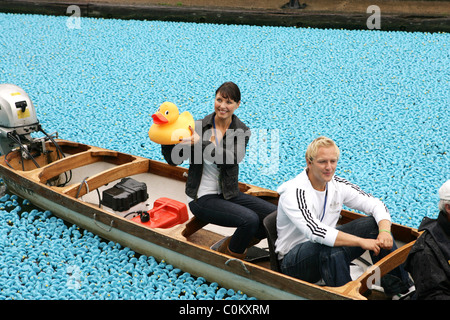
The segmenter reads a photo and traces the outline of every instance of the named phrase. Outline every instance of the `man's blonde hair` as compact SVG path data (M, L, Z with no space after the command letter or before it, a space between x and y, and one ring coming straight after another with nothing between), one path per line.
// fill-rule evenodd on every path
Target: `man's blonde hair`
M321 147L329 147L333 146L335 147L338 159L339 159L340 151L338 147L335 142L331 139L322 135L311 142L307 148L305 156L307 163L313 161L317 155L318 149Z

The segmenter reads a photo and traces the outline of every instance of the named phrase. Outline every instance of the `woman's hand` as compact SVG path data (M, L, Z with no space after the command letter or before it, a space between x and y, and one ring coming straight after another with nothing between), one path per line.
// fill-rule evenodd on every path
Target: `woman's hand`
M191 136L188 138L182 138L180 139L180 143L184 144L188 144L192 145L196 143L200 140L200 138L199 136L191 126L189 126L189 129L191 133Z

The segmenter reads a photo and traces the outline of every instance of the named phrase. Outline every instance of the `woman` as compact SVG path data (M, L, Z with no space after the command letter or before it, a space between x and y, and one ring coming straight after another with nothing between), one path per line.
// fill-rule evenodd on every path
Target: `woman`
M190 163L186 185L186 191L191 212L202 221L226 227L236 227L234 234L223 242L218 251L241 259L245 258L246 249L256 244L266 236L262 223L265 216L277 209L275 205L259 198L240 192L238 187L239 163L243 159L250 135L250 130L234 113L240 105L241 95L238 86L232 82L225 82L216 91L213 113L208 115L200 121L196 121L195 131L191 129L192 133L191 137L174 146L162 145L162 152L167 162L172 165L180 164L184 159L190 158Z

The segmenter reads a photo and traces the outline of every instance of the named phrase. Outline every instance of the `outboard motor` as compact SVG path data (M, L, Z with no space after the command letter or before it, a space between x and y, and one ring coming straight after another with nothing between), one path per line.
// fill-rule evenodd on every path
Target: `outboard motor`
M0 84L0 154L6 155L11 151L17 148L21 149L23 159L32 159L34 154L45 153L45 140L53 140L53 138L46 134L42 129L39 123L34 106L31 100L24 90L17 86L12 84ZM41 132L45 134L45 137L39 138L32 138L31 134L35 132Z

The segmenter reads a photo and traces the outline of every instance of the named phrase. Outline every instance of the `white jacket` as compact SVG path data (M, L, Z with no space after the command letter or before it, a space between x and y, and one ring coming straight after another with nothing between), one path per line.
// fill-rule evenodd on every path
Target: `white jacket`
M357 186L344 179L334 176L331 181L327 184L327 199L324 216L323 213L324 200L320 199L310 182L305 169L293 179L282 184L277 190L280 195L278 206L277 223L278 238L275 244L279 259L281 259L294 247L298 244L309 241L329 246L333 246L335 242L338 232L335 228L339 218L343 205L373 216L378 224L383 219L391 220L390 215L388 210L382 201L363 191Z

